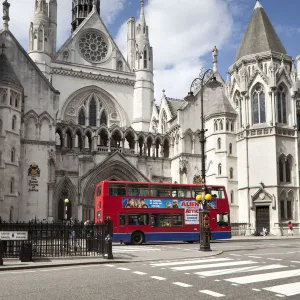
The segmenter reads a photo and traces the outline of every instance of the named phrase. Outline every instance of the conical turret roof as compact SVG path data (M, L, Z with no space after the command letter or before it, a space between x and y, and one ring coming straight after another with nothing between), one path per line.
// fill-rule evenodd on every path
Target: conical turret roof
M235 62L241 58L248 55L256 54L268 51L272 51L277 52L283 54L287 54L287 53L276 32L268 17L259 1L257 1L251 18L240 46L235 58Z
M16 85L20 87L22 87L22 85L20 81L15 73L13 68L7 58L5 54L6 53L1 53L0 56L0 82L3 83L11 83Z

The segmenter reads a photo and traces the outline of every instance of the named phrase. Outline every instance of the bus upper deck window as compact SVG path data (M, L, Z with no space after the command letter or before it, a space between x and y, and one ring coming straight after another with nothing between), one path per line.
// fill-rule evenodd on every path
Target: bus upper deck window
M172 197L175 198L191 198L191 191L189 186L172 186Z
M146 184L128 184L128 195L131 196L142 196L140 197L148 196L148 185Z
M110 183L109 186L109 196L126 196L126 185L124 184L118 184Z
M156 197L170 197L171 195L170 190L170 186L166 185L167 186L161 185L151 185L150 188L150 192L151 196Z

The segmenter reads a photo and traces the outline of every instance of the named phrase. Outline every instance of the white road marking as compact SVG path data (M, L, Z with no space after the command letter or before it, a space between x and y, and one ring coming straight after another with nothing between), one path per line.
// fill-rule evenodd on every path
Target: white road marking
M219 282L222 280L217 279L213 281Z
M183 287L192 287L192 285L187 284L179 282L174 282L171 284L177 285Z
M184 274L189 275L191 273L186 273Z
M232 262L214 263L211 264L186 266L178 267L174 267L170 269L181 271L188 270L205 269L221 267L233 266L242 265L257 264L257 262L251 261L236 261Z
M293 254L297 252L295 252L287 252L287 254Z
M209 290L199 290L199 292L205 294L215 297L223 297L226 295L222 294Z
M232 261L232 259L226 258L215 258L211 259L207 259L189 260L182 261L170 262L155 264L150 264L153 266L163 267L164 266L169 266L182 265L198 263L207 263L219 261Z
M227 269L213 270L200 272L194 273L198 275L209 276L218 276L228 274L236 273L249 272L253 272L266 270L275 269L285 268L288 266L278 265L280 264L276 265L277 264L273 265L259 266L254 266L238 268Z
M151 276L151 278L159 280L166 280L166 278L157 276Z
M111 267L115 267L115 265L106 264L103 266Z
M234 284L230 284L233 286L238 286L238 284L232 283Z
M259 291L258 292L262 290L254 288L251 290L255 291Z
M254 258L262 258L259 256L249 256L247 257Z
M300 282L295 282L297 283L292 283L280 285L270 287L266 288L262 288L265 290L280 294L280 295L291 296L300 294Z
M271 258L267 258L268 260L281 261L282 259Z
M145 275L148 273L143 272L135 271L132 273L136 274L141 275Z
M286 297L283 295L277 294L274 296L281 297Z
M34 273L38 271L17 271L19 272L15 271L7 271L5 272L0 272L0 275L15 274L31 273Z
M160 269L167 269L163 267L163 268ZM154 266L153 265L153 267L154 267Z
M293 263L300 263L300 261L290 261Z
M300 269L296 269L296 270L283 271L279 272L267 273L254 275L248 276L238 277L227 279L224 280L227 281L240 284L244 284L260 282L278 279L285 278L285 279L291 277L299 276L300 274Z
M243 255L237 254L229 254L232 256L241 256Z
M118 268L117 269L126 271L131 269L127 268L120 267Z

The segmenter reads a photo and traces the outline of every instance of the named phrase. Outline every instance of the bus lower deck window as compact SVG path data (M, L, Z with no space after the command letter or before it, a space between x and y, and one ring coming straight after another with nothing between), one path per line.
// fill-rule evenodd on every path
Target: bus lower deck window
M229 226L229 215L227 214L217 214L217 225L220 226Z
M181 214L173 214L172 217L172 222L173 226L183 226L183 215Z
M126 215L125 214L121 214L119 217L119 225L122 226L126 225Z
M149 215L147 214L128 214L128 225L149 225Z

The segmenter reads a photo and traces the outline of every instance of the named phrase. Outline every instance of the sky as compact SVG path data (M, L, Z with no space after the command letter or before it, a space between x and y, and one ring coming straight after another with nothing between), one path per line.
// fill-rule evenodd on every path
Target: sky
M219 51L218 71L225 80L227 76L226 72L233 62L241 41L254 8L256 0L145 0L145 7L146 21L149 27L150 42L154 52L154 78L156 103L160 103L163 89L168 97L177 98L183 98L189 91L191 82L197 77L201 68L212 68L212 49L216 45ZM300 22L299 18L300 0L260 0L260 1L271 21L288 53L294 59L300 52L299 40L300 36ZM126 58L127 21L129 17L139 18L140 0L101 0L101 17ZM29 24L33 17L33 11L35 0L8 0L11 4L10 13L10 29L25 49L28 49L28 40ZM71 34L71 0L58 0L58 44L58 49ZM0 15L2 20L2 9Z

